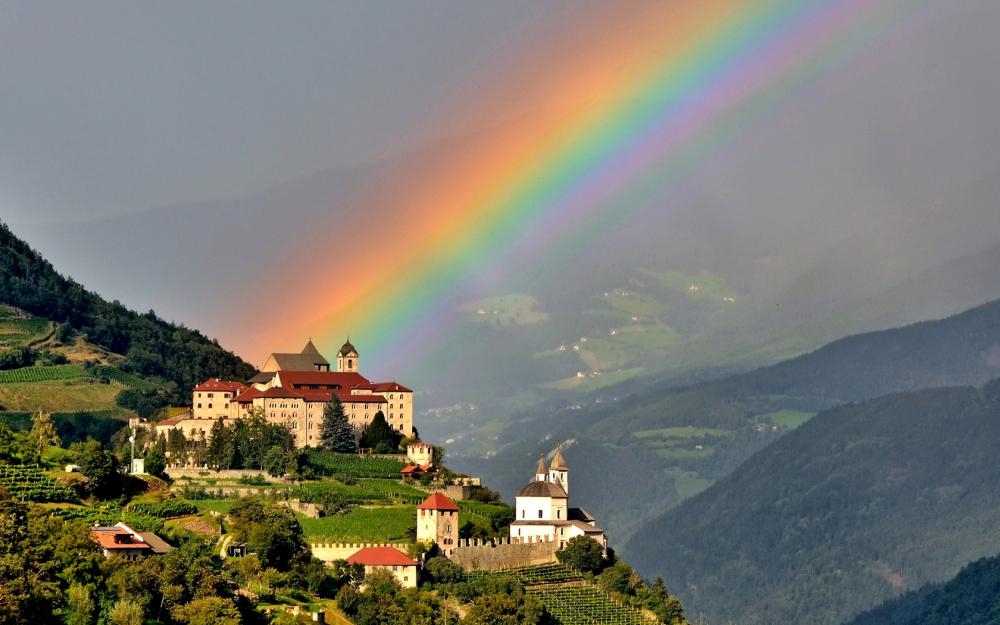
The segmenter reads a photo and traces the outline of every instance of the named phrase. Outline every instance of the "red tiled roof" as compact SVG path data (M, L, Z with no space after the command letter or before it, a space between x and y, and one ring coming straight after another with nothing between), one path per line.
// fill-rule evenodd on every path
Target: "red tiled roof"
M389 566L393 565L412 566L416 566L417 562L409 557L398 549L391 547L365 547L346 559L349 564L359 564L369 566Z
M376 395L354 395L342 393L338 395L342 403L388 403L386 399L382 396Z
M129 533L123 530L116 528L112 529L91 530L91 535L103 549L151 549L151 546L143 542L137 540ZM116 542L116 535L118 539Z
M244 403L251 402L255 398L261 396L261 391L254 388L250 388L237 396L233 399L234 402L239 403Z
M413 392L412 390L393 381L387 382L378 382L371 385L372 389L377 392Z
M361 374L354 372L299 371L287 371L283 370L278 372L282 385L293 387L300 385L312 385L337 386L343 389L349 389L361 386L369 386L370 382Z
M234 381L215 379L210 379L203 382L194 388L195 391L218 391L240 393L248 389L245 385L238 381Z
M436 492L431 495L422 503L417 506L417 509L430 510L435 510L458 511L459 507L449 498L441 492Z
M422 470L420 466L414 465L409 465L400 470L401 473L407 474Z
M261 391L254 389L250 389L242 393L233 400L238 403L243 403L250 402L254 399L259 398L303 398L303 394L297 391L280 387L274 387Z

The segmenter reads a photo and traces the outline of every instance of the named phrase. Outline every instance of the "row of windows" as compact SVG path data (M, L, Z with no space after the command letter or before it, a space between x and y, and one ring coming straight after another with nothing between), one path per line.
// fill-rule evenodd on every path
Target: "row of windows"
M561 520L561 509L556 509L556 518ZM543 510L539 508L538 513L538 518L543 520ZM521 519L526 518L526 509L522 509Z
M210 393L204 393L204 395L208 398L214 398L214 393L208 392ZM220 395L224 398L228 398L232 395L229 393L223 393ZM203 393L202 392L198 392L197 396L198 398L202 398L203 397Z

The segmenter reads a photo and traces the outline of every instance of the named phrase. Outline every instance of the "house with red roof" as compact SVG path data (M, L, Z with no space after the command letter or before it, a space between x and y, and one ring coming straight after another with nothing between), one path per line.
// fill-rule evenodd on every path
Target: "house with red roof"
M151 555L157 555L170 552L173 548L161 538L152 532L137 532L122 522L114 526L106 527L96 526L92 528L90 533L92 538L102 550L103 554L106 558L116 556L132 561Z
M373 571L380 570L386 571L393 575L403 588L415 588L417 584L418 571L419 563L398 549L387 546L363 548L346 559L349 564L359 564L364 566L366 576Z

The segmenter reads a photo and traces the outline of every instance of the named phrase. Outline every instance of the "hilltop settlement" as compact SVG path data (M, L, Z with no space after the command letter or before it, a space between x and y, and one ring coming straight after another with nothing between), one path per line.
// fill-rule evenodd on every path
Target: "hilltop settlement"
M5 573L19 580L20 571L49 571L46 585L31 577L0 587L0 622L29 623L27 605L36 605L54 621L76 623L243 623L290 622L433 623L685 623L683 609L659 579L650 587L615 554L597 520L581 506L570 506L570 465L560 445L524 467L527 479L511 506L483 484L489 477L454 474L444 463L444 449L420 439L414 421L414 391L397 381L372 381L361 373L359 350L347 339L331 363L310 339L299 352L271 354L260 369L247 378L210 377L190 386L190 406L164 407L149 418L129 417L128 426L104 443L93 439L64 446L50 415L40 412L32 417L30 430L18 434L1 427L0 518L46 526L38 532L13 530L0 548L14 558ZM52 541L49 549L26 548L44 537ZM150 396L135 384L121 392Z

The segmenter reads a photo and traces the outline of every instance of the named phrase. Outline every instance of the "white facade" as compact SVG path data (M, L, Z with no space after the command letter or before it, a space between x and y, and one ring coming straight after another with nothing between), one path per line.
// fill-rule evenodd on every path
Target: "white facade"
M594 519L583 508L569 508L568 484L569 480L569 471L561 451L557 449L551 467L546 467L543 459L539 460L534 479L519 491L515 499L515 519L510 526L510 536L512 540L522 540L530 538L550 538L559 542L561 548L574 536L589 536L607 548L607 538Z

